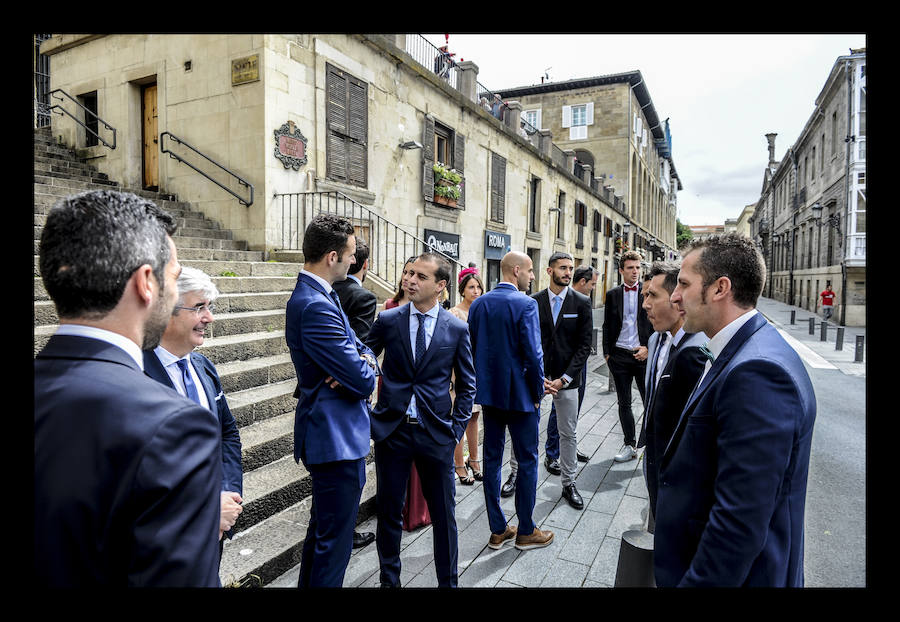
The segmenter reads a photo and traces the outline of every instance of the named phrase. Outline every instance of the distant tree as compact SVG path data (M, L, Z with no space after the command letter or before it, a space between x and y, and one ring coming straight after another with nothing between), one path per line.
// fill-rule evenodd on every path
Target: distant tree
M693 238L692 230L686 225L680 222L680 220L676 219L676 244L678 249L683 249Z

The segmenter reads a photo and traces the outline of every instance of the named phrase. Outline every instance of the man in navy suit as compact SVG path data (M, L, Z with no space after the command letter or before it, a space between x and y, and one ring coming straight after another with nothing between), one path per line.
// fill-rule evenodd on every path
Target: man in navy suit
M645 400L644 380L648 350L646 345L653 329L641 305L641 285L639 281L641 266L641 257L636 251L626 251L622 256L619 271L623 278L623 284L608 291L604 307L604 321L602 329L602 341L603 353L616 388L620 424L624 437L622 450L613 458L620 463L636 458L636 445L635 422L632 410L632 382L636 383L642 400Z
M231 530L242 510L242 484L241 443L237 424L226 400L216 368L210 360L194 350L203 344L208 325L213 322L213 304L220 293L208 275L196 268L184 266L177 282L179 297L159 346L143 352L145 374L213 412L216 416L221 430L222 464L223 471L219 533L220 560L223 542L222 534L232 537Z
M812 385L800 357L755 308L765 280L764 262L751 239L729 233L694 243L685 255L671 301L685 312L685 330L710 335L704 373L688 401L661 458L657 507L654 562L657 586L744 586L803 587L804 515L808 470L816 404Z
M142 349L155 348L166 328L177 297L176 280L181 269L171 237L176 221L150 201L129 193L95 191L63 198L48 214L40 242L40 273L57 310L60 327L34 361L34 575L39 585L65 587L186 586L219 587L217 543L222 466L219 425L209 411L144 375Z
M638 447L646 447L642 464L648 491L650 512L649 520L650 532L654 532L658 483L659 462L662 452L670 438L687 399L699 379L707 359L700 349L709 339L703 332L689 333L684 330L684 311L677 308L669 299L677 284L679 263L658 261L653 263L645 279L642 289L644 300L642 305L654 329L648 343L648 362L645 379L646 405Z
M492 290L476 299L470 308L468 319L477 380L475 402L482 405L484 417L484 475L483 486L491 534L488 545L491 549L499 549L507 542L515 541L516 548L523 550L547 546L553 542L553 531L537 529L532 518L536 495L538 460L538 429L540 400L547 391L553 392L545 381L537 301L524 294L534 277L532 260L526 254L512 251L501 260L501 281ZM519 468L518 480L515 491L515 504L519 526L509 526L500 504L500 474L507 427Z
M455 516L455 476L453 470L453 451L464 433L470 417L475 393L475 380L468 326L442 307L438 301L451 277L449 262L439 254L428 252L419 256L411 267L406 289L410 304L381 312L370 330L366 343L376 355L385 352L382 374L382 386L371 419L377 478L376 504L378 516L376 543L381 567L380 578L382 587L399 587L402 514L411 464L415 462L432 522L435 568L439 587L457 587L458 538ZM454 371L456 399L451 402L451 375Z
M356 246L352 224L332 214L319 214L312 219L304 234L303 247L305 263L286 309L286 338L298 380L294 436L294 458L298 462L302 461L312 479L312 499L310 518L302 553L298 587L341 587L352 548L354 528L365 477L365 458L369 452L370 428L368 399L375 387L376 363L371 351L355 337L332 284L345 278L349 267L353 263Z

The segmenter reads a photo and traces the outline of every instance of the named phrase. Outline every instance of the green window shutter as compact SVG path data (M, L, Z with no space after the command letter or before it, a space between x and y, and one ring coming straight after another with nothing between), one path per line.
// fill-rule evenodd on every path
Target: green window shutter
M425 200L429 201L433 201L434 195L434 174L433 170L434 158L434 117L425 114L424 121L423 138L422 142L423 146L423 195Z
M460 196L457 202L457 207L461 209L465 207L465 183L464 164L465 158L464 154L465 146L465 137L461 134L455 131L454 144L454 167L459 174L464 176L460 183Z

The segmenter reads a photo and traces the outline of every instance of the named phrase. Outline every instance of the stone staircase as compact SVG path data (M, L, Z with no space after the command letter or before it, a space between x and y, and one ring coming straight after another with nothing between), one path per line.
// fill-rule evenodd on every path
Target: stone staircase
M244 509L235 527L235 537L225 543L220 572L223 586L257 586L267 584L299 563L309 512L311 481L305 469L293 461L294 388L297 381L284 337L285 308L303 264L283 261L266 261L262 251L248 251L246 242L233 240L232 235L172 195L129 189L133 193L151 199L178 219L178 229L174 237L180 263L201 269L211 276L221 293L216 303L216 314L203 347L197 349L216 364L229 404L240 430L244 476ZM46 294L39 272L38 243L47 212L61 197L91 189L120 189L119 184L78 159L74 151L54 144L48 127L34 131L34 353L40 350L55 331L58 320L53 303ZM367 461L367 482L361 499L359 523L374 513L375 474L371 451Z

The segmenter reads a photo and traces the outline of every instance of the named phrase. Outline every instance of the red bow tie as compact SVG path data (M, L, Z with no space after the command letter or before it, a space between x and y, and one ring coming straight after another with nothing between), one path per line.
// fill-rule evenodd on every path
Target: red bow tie
M630 291L635 291L638 289L638 285L636 283L634 286L630 286L624 285L625 290Z

